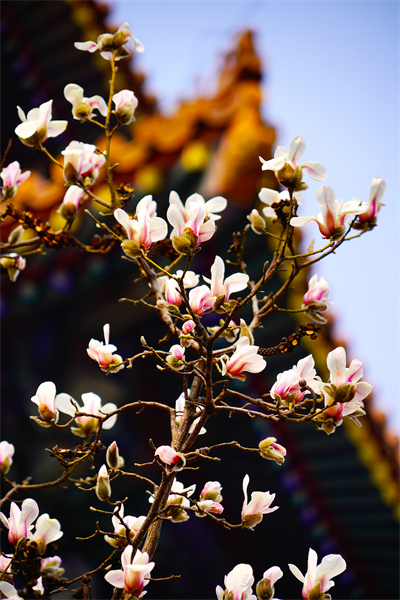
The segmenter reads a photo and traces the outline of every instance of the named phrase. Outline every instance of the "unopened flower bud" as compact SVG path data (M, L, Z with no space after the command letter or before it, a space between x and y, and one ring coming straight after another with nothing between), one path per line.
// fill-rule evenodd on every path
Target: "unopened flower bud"
M110 469L115 469L122 468L124 465L124 460L119 454L119 450L116 442L114 441L107 449L106 457L106 461Z
M111 495L111 487L109 482L109 478L107 470L106 465L104 465L99 469L96 487L96 494L100 501L108 501Z
M272 600L274 593L274 589L269 578L264 578L258 582L256 588L256 592L258 600Z
M24 230L23 226L19 225L18 227L14 228L8 237L8 241L10 244L14 244L19 242L23 234Z
M124 240L121 245L122 249L125 254L131 258L138 258L138 257L143 255L143 251L141 247L140 248L140 244L133 240Z
M251 213L247 217L251 225L252 230L257 234L260 235L265 231L266 226L266 222L256 209L253 209Z
M243 337L244 336L248 337L250 344L250 345L254 345L254 337L243 318L240 321L240 332L239 337Z

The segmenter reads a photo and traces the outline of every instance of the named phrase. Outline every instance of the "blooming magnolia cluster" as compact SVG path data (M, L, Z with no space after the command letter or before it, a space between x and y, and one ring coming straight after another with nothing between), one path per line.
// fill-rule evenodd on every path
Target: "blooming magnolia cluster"
M138 102L132 90L114 91L115 62L129 55L126 45L130 40L138 52L145 50L126 22L114 33L101 34L96 41L75 42L76 49L96 53L111 63L110 95L107 101L99 95L87 97L83 88L73 82L64 87L64 97L72 105L72 119L98 123L108 139L104 153L94 145L74 140L61 152L64 165L53 159L62 169L66 191L58 211L65 220L68 233L81 207L93 198L108 207L113 229L97 221L98 227L105 228L148 282L147 293L142 300L156 310L167 329L169 350L153 349L141 338L145 351L125 361L110 342L110 324L103 325L104 341L90 339L86 353L107 374L131 367L134 360L152 355L159 361L158 369L171 371L183 380L183 391L172 406L157 399L146 404L170 413L171 441L158 446L149 462L139 466L157 469L162 473L160 484L145 476L122 471L125 464L115 440L109 445L97 475L71 479L72 471L87 458L92 469L95 453L105 449L100 440L100 433L113 427L119 413L133 406L142 409L145 400L118 408L112 401L103 405L100 396L91 392L82 394L82 404L66 393L58 393L52 380L41 383L31 401L36 404L39 415L30 417L43 428L72 426L71 433L84 439L76 450L80 457L66 464L64 475L53 483L72 481L77 487L96 494L98 501L112 507L111 516L112 531L95 531L120 554L120 569L111 569L110 557L96 571L106 569L105 580L116 588L112 597L143 598L155 564L152 560L162 522L183 523L191 516L216 519L229 529L231 525L220 516L224 512L221 482L208 480L195 500L196 484L186 486L176 479L176 472L193 468L187 465L220 446L239 445L237 441L193 450L196 436L206 434L205 422L220 409L278 420L309 420L330 435L348 416L358 424L372 386L363 381L362 363L355 358L347 368L345 348L336 348L326 357L331 380L325 382L317 375L312 354L300 359L293 367L278 374L266 401L256 400L230 387L250 374L260 373L268 366L263 356L277 352L255 346L254 334L265 315L279 309L279 298L303 267L312 265L295 261L295 268L279 291L266 294L264 286L285 261L295 260L293 229L315 221L328 246L301 258L336 249L346 237L346 220L352 215L351 227L366 231L374 226L386 185L381 176L372 180L368 200L338 201L332 188L324 184L317 190L318 217L297 215L304 189L303 172L320 183L328 177L324 164L314 161L299 162L307 146L301 136L295 137L288 148L279 145L272 160L261 159L262 169L273 171L284 192L263 187L259 193L263 214L253 208L238 248L239 233L231 250L237 254L235 264L216 254L206 277L189 269L201 245L212 238L228 201L220 195L207 200L197 192L183 202L176 191L171 191L165 219L157 215L157 203L150 194L140 199L133 211L124 210L129 200L114 188L110 158L111 137L118 127L133 123ZM38 578L30 578L28 584L36 595L49 596L48 580L63 575L60 556L44 557L47 545L63 536L59 521L39 512L37 502L29 497L20 506L11 501L9 517L0 512L0 516L15 554L0 556L1 594L8 598L20 598L12 580L21 549L37 548L35 567ZM278 565L266 569L253 594L254 575L251 565L240 562L225 578L225 590L218 586L216 592L218 600L274 600L276 582L284 575ZM303 600L328 600L327 592L334 584L332 579L347 567L341 555L326 555L319 566L316 552L310 548L306 575L290 563L290 570L303 584ZM25 145L47 152L42 145L48 138L60 135L67 128L67 121L52 121L52 99L27 113L17 108L21 122L14 131ZM250 227L257 235L268 234L266 219L273 219L272 227L282 227L279 235L271 234L277 244L271 266L265 268L259 282L250 280L243 257L245 234ZM136 517L125 514L127 498L111 502L113 480L131 476L151 485L149 514ZM277 510L274 493L254 491L248 500L249 477L246 473L242 484L244 499L236 527L253 530L269 514ZM329 284L316 274L311 277L298 311L323 326L329 303ZM11 200L30 174L15 161L1 171L3 200ZM288 451L272 436L261 440L256 448L241 448L283 465ZM24 486L14 484L5 477L12 466L15 449L11 442L0 442L0 472L14 492ZM25 259L14 252L1 256L0 263L14 282L25 265ZM106 170L112 204L105 203L89 190L99 178L101 169ZM167 258L172 246L178 256L169 264L158 265L154 256L162 246ZM10 249L21 241L25 229L21 224L12 231L7 242ZM245 401L244 407L229 406L225 399L231 395ZM253 317L247 322L238 314L245 306L252 307ZM67 425L59 425L60 412L71 417ZM225 276L226 264L236 265L236 272ZM260 413L247 408L252 402L261 406ZM232 299L232 295L241 292L244 298ZM218 338L226 345L213 347ZM318 328L309 323L309 334ZM312 405L308 415L300 411ZM115 128L109 125L113 113ZM212 319L218 314L219 325Z

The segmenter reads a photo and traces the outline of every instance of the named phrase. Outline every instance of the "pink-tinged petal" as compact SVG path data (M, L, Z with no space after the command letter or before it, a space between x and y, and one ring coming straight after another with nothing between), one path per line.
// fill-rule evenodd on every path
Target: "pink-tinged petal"
M321 162L315 161L305 161L300 167L312 178L317 181L321 181L325 180L327 176L327 172L324 166Z
M267 578L270 579L271 585L274 586L277 580L278 580L283 577L283 573L279 566L273 566L268 569L268 570L264 572L263 577L263 578Z
M99 49L98 45L95 42L89 41L85 42L75 42L74 45L78 50L87 51L91 52L92 53Z
M100 114L104 117L106 117L108 110L107 105L105 101L101 96L97 95L94 96L88 99L88 103L92 109L92 110L97 109L99 110Z
M127 235L128 239L132 239L134 231L134 230L132 226L132 219L129 218L129 216L123 209L117 208L114 212L114 216L115 218L125 230Z
M172 226L177 235L180 236L186 226L186 221L183 213L180 207L175 202L168 207L167 213L167 217L168 221ZM170 197L170 203L171 201L171 195Z
M202 224L199 229L199 238L200 242L204 242L209 240L213 235L215 231L215 220L209 219L209 220Z
M124 588L124 572L121 570L113 570L108 572L105 576L106 581L115 587L120 588Z
M309 354L309 356L299 360L295 369L301 378L307 380L314 378L316 374L314 367L315 363L313 356Z
M266 161L261 157L259 157L260 160L262 164L262 170L267 170L278 171L283 168L286 162L286 156L276 158Z
M304 139L300 136L296 136L292 141L290 145L287 160L287 162L294 168L298 167L300 157L302 156L305 150L306 146Z
M166 222L162 218L158 217L151 218L150 227L150 237L152 242L158 241L164 239L167 235L168 231L168 227Z
M344 347L339 347L329 353L327 357L327 365L330 372L331 377L330 379L332 383L338 387L344 384L346 380L346 353Z
M24 500L22 504L22 509L20 515L20 522L24 521L28 528L38 516L39 512L39 507L35 500L29 498Z
M372 202L379 203L383 196L386 190L387 186L385 180L381 177L377 177L371 181L369 194L368 203L371 204Z
M336 227L336 207L335 194L334 190L330 186L322 185L317 191L316 196L317 202L320 207L323 221L325 228L329 231L329 235L333 232Z
M346 381L351 383L355 383L361 379L363 375L363 369L362 365L363 363L357 359L353 359L351 363L349 368L347 370L346 377Z
M240 291L244 290L247 286L249 280L249 276L245 274L241 273L236 273L231 275L226 278L224 284L226 299L229 299L230 294Z
M372 385L366 382L361 382L356 384L356 392L353 401L362 401L371 393L372 389Z
M330 579L342 573L346 568L346 563L342 556L338 555L331 554L324 557L320 565L316 569L316 580L321 582L321 591L325 592L331 588L335 584Z
M67 127L68 123L69 122L61 120L59 121L51 121L47 126L47 137L50 138L56 137L59 135L64 132Z
M68 102L69 102L74 106L79 103L83 101L84 91L82 87L76 84L67 84L64 89L64 96Z
M195 202L190 207L189 219L186 224L186 228L187 227L193 230L196 235L199 235L201 226L204 222L206 211L205 213L204 202L203 204ZM213 221L211 221L213 229L215 229L215 225Z
M224 293L224 281L225 265L223 259L217 255L211 268L211 282L208 278L204 278L207 283L211 283L210 289L213 296L217 297Z
M313 216L308 216L310 217L292 217L290 221L290 225L296 227L301 227L308 224L309 223L315 221L320 227L320 223L317 218Z

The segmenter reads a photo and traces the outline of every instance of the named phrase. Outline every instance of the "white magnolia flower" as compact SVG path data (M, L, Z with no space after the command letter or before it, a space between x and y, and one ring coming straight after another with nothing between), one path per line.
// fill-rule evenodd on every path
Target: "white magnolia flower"
M18 115L22 123L15 128L15 133L26 146L34 147L52 137L56 137L62 133L68 125L68 121L51 121L52 113L52 104L53 100L49 100L38 108L31 109L26 116L23 110L17 105Z
M81 120L85 118L92 118L94 116L94 110L98 110L103 117L107 117L107 105L105 101L101 96L97 95L89 98L84 96L84 91L82 87L76 84L71 83L64 87L64 96L72 105L72 112L74 119Z

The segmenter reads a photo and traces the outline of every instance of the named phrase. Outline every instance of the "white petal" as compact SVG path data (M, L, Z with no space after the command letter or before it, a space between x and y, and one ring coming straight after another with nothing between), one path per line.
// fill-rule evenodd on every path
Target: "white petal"
M304 139L300 136L296 136L292 141L290 145L289 150L287 162L290 163L295 169L299 163L299 159L303 154L305 150L306 146Z
M76 84L67 84L64 89L64 97L74 106L79 103L83 101L83 95L84 91L82 87Z

